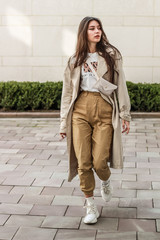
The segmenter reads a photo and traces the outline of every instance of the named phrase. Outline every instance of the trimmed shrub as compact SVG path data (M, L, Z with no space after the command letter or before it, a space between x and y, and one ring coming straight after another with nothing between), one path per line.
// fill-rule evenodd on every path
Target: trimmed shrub
M47 82L43 83L35 82L21 82L12 81L8 82L4 82L0 83L0 108L2 108L5 110L15 110L19 111L32 110L43 110L60 109L60 105L62 88L62 82Z
M60 105L62 89L62 82L47 82L43 83L37 82L22 82L11 81L7 82L0 82L0 109L4 111L14 110L19 111L25 111L46 110L60 110ZM157 112L160 111L160 84L148 84L127 82L128 90L131 102L131 111L142 111L149 112L153 111Z
M156 112L160 111L160 84L156 83L150 84L144 83L146 84L141 83L137 83L137 84L131 82L127 82L127 85L131 103L131 110L133 111L152 112L152 111Z

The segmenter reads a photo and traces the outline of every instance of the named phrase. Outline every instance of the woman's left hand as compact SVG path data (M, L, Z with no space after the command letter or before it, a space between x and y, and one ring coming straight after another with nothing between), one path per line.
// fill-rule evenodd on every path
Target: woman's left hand
M122 126L123 130L122 133L126 132L126 134L128 134L130 130L130 122L125 120L122 120Z

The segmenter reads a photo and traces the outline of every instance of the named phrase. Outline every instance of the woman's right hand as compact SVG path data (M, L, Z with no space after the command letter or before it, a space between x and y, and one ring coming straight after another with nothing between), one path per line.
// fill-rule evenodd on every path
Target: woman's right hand
M66 133L60 133L60 134L63 140L66 136Z

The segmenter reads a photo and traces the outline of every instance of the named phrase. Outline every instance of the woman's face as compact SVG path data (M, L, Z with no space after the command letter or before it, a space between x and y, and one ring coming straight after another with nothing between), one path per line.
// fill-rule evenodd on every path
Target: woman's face
M101 28L98 22L94 20L90 21L90 22L88 26L87 34L88 40L90 43L96 43L100 41L102 33Z

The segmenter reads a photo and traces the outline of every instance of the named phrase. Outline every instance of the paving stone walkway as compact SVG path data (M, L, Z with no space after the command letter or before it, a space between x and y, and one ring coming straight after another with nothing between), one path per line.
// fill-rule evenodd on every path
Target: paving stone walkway
M96 176L96 182L95 199L101 215L96 225L87 225L83 224L83 219L85 212L84 206L85 200L79 188L79 181L77 176L71 183L67 182L68 168L66 144L66 140L60 141L59 133L59 119L28 119L20 118L18 119L0 119L0 240L62 240L66 239L71 240L103 240L156 240L160 239L160 119L133 119L131 123L131 130L129 136L123 135L124 157L124 170L119 170L111 169L112 173L111 179L114 191L112 200L108 203L104 203L100 196L100 182Z

